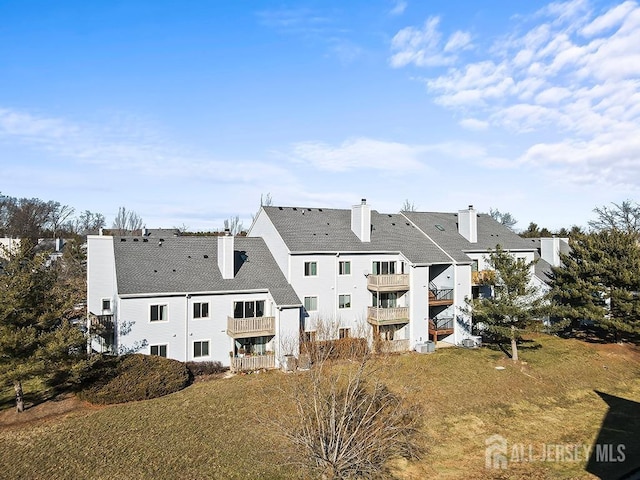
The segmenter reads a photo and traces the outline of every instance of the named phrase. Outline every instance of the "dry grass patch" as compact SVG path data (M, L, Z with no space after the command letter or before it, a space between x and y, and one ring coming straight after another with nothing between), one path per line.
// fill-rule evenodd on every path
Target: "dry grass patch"
M527 364L514 364L500 352L484 348L476 350L449 348L425 356L413 353L380 357L373 374L395 391L422 407L427 453L419 463L398 461L394 465L399 477L407 480L428 478L459 479L477 478L514 479L596 478L585 471L586 462L511 463L506 471L485 470L485 439L494 433L504 436L512 444L594 443L609 407L594 391L598 390L640 403L640 354L636 348L617 345L596 345L537 335L520 356ZM83 478L272 479L305 478L298 469L281 464L283 446L264 420L277 414L286 416L292 404L282 393L281 382L294 376L276 371L197 383L180 392L152 400L112 406L24 426L0 426L0 470L9 478Z

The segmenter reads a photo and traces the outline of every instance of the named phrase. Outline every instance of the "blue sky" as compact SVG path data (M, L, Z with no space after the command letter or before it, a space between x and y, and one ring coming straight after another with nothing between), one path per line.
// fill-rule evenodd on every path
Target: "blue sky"
M365 197L376 210L396 213L407 198L423 211L456 211L472 204L482 212L494 208L514 214L522 230L532 221L552 229L587 224L594 207L629 199L640 201L640 5L635 1L619 2L577 0L566 2L360 0L276 2L129 0L103 2L0 0L0 192L10 196L37 197L105 214L109 226L120 205L137 212L149 227L187 226L195 230L221 229L224 218L238 214L248 226L263 194L270 193L276 205L346 208Z

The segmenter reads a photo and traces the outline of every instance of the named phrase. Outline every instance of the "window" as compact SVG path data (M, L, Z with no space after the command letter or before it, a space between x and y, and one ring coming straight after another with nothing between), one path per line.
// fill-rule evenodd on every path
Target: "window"
M209 355L209 341L198 341L194 342L194 350L193 357L195 358L207 356Z
M316 311L317 309L317 297L313 296L311 297L304 297L304 306L307 311Z
M472 272L478 272L479 270L479 263L477 259L472 261L471 268Z
M316 276L317 274L317 262L305 262L304 265L304 275L307 276Z
M167 345L151 345L150 348L150 354L163 357L167 357Z
M339 308L342 309L351 308L351 295L349 294L342 294L344 295L339 295Z
M246 301L234 302L234 318L244 318L263 317L265 314L265 300L258 300L256 301Z
M111 310L111 300L109 299L102 299L102 310Z
M168 321L168 305L150 305L150 321L154 322L155 321Z
M383 292L377 293L372 291L373 302L373 306L381 308L393 308L397 307L397 300L398 296L396 292L389 292L387 293Z
M193 304L193 317L194 319L201 318L208 318L209 316L209 303L205 302L198 302Z
M339 275L350 275L351 273L351 262L349 261L340 261L339 264Z
M349 328L339 328L339 338L342 339L349 338Z
M396 261L374 261L372 265L372 275L379 275L396 274Z

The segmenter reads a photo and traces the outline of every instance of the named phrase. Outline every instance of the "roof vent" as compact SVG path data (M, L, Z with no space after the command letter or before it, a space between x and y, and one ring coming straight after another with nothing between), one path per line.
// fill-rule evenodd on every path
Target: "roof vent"
M148 243L148 238L143 238L143 243Z
M126 242L126 238L121 238L120 241L122 242Z
M210 258L209 257L209 256L205 254L205 255L202 256L206 259Z
M140 240L138 238L134 238L133 240L134 242L138 242Z

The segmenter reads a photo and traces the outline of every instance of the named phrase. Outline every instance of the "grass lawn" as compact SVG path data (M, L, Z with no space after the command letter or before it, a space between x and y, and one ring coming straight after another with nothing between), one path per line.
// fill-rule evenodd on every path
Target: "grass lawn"
M596 390L622 399L623 428L640 434L640 350L628 346L591 344L545 336L535 336L522 347L521 358L525 363L512 364L501 352L485 348L475 350L447 348L426 356L413 353L380 357L373 374L423 408L425 441L429 452L416 463L397 462L398 477L408 479L443 478L515 478L597 478L586 471L587 459L584 454L563 461L541 462L542 445L594 445L610 408ZM276 371L264 374L246 375L195 383L183 391L159 399L105 407L90 407L72 399L61 400L57 412L53 401L26 411L21 418L10 409L0 412L0 478L182 478L187 479L210 478L228 479L293 478L300 476L297 468L279 464L281 445L269 427L268 419L287 414L290 405L278 386L287 375ZM485 439L497 433L508 441L507 470L485 469ZM534 462L513 461L513 444L532 448ZM38 414L40 408L48 406L54 415Z

